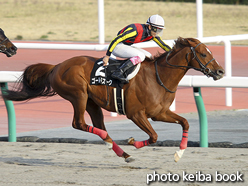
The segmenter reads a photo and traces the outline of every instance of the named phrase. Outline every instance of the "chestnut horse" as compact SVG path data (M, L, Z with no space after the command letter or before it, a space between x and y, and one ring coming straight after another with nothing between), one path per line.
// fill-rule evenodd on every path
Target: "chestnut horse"
M16 54L17 48L5 35L3 30L0 27L0 52L6 54L7 57L11 57Z
M133 138L129 139L129 144L133 145L138 148L157 142L157 135L148 120L150 118L155 121L161 121L179 124L182 126L183 134L179 150L175 154L175 161L179 160L187 146L189 125L187 120L169 110L169 108L175 97L175 93L179 82L190 68L203 72L205 75L210 76L215 80L222 78L224 74L224 70L213 57L206 45L193 38L183 38L179 37L175 42L174 46L170 52L166 52L152 59L147 59L143 62L137 75L129 83L124 85L125 112L127 118L132 120L138 127L148 134L150 138L144 141L135 141ZM127 163L134 160L131 156L122 150L109 136L105 128L103 114L101 108L105 109L112 112L116 112L115 108L112 87L107 87L103 85L90 85L90 75L97 58L86 56L81 56L69 59L57 65L43 64L35 64L27 67L24 72L22 81L18 90L8 90L3 97L10 100L17 101L21 101L43 96L52 96L56 94L71 102L74 109L74 114L72 126L76 129L92 133L97 135L105 141L109 148L114 150L117 155L124 158ZM93 126L86 124L84 117L85 110L90 114Z

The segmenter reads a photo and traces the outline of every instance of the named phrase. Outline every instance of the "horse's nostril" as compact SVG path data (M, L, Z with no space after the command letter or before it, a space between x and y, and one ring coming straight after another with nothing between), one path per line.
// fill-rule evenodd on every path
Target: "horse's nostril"
M13 46L11 48L12 51L16 51L17 49L17 47Z
M219 69L218 71L217 69L217 74L220 75L224 75L225 71L223 69Z

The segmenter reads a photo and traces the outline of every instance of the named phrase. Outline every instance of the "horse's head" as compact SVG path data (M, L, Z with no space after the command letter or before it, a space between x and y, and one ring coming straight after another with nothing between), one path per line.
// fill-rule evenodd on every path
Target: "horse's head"
M221 79L224 75L225 71L215 59L212 54L212 52L208 49L206 45L200 42L199 40L191 38L187 38L189 39L184 39L189 43L190 49L191 50L187 55L187 59L190 67L203 73L207 76L213 77L214 81L215 80ZM188 55L191 54L191 57Z
M16 54L17 48L5 35L3 30L0 27L0 52L6 54L7 57L10 57Z

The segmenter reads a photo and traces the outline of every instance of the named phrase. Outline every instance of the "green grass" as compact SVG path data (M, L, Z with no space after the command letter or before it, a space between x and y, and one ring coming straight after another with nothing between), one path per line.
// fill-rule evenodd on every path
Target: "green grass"
M32 0L9 0L0 2L1 9L0 13L1 21L1 27L9 38L13 40L19 36L24 40L37 40L66 41L77 41L98 42L98 5L97 0ZM165 29L162 39L175 39L180 36L185 37L197 37L196 14L196 3L179 3L148 1L108 0L104 0L105 4L105 39L107 42L113 39L119 30L128 24L133 23L145 23L149 16L155 14L160 14L165 20ZM204 30L203 36L229 35L244 34L248 34L248 17L247 19L248 6L242 5L230 5L208 4L203 4ZM248 44L247 40L246 42L239 42L236 44Z

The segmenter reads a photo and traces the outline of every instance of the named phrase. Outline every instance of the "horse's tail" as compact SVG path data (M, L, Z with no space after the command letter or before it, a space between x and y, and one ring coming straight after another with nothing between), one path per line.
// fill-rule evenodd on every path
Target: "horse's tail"
M40 64L36 64L28 66L23 73L19 82L14 90L5 90L3 93L2 97L5 99L15 101L20 101L29 100L38 97L46 97L55 95L56 93L52 88L50 84L49 77L49 75L52 71L55 66L54 65L46 64L38 63Z

